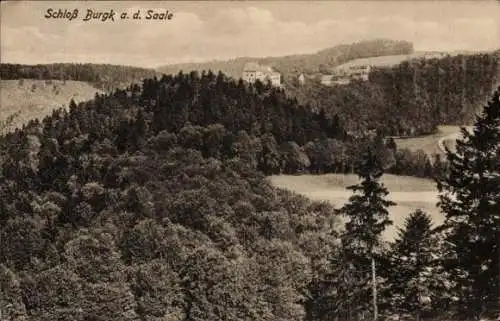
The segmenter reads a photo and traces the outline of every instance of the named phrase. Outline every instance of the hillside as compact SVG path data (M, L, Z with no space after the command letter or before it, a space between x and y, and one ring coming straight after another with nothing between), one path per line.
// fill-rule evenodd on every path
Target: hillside
M369 65L373 67L394 67L400 64L405 61L412 61L424 59L440 59L448 56L451 57L461 55L473 55L482 53L487 54L489 53L487 52L454 51L445 52L427 51L417 51L408 54L392 55L376 56L351 60L336 67L335 69L344 69L356 66Z
M347 62L336 67L335 69L344 69L356 66L369 65L373 67L392 67L398 65L404 61L408 61L414 59L425 59L442 58L449 53L425 52L414 52L414 53L399 55L389 55L377 57L372 57L355 59Z
M98 89L108 91L130 85L133 82L140 82L143 78L156 76L155 70L129 66L104 64L78 63L61 63L47 64L29 65L2 63L0 65L0 79L5 80L29 79L46 80L67 80L88 82Z
M2 131L14 128L31 119L38 118L40 119L56 108L67 107L71 99L79 102L93 98L96 92L108 92L120 88L126 88L132 83L141 83L144 78L156 76L155 70L135 67L105 64L62 63L30 65L0 63L1 94L0 105L0 127Z
M75 102L80 102L92 99L96 93L102 92L89 84L89 83L81 81L36 80L30 79L24 79L22 80L0 80L0 122L12 115L16 115L11 124L11 129L21 125L27 121L36 118L41 119L49 114L55 109L63 107L67 107L72 98Z
M136 87L130 96L120 90L71 107L68 113L58 109L41 122L31 122L25 129L0 137L0 278L2 318L39 321L52 320L75 320L138 321L142 320L245 321L303 320L310 309L305 303L312 281L328 266L327 255L338 241L332 207L272 187L248 158L258 151L255 138L246 134L243 122L232 127L227 124L243 119L247 110L235 106L229 111L216 108L228 107L218 103L229 98L258 102L257 93L213 76L201 78L183 76L146 81L143 90ZM194 90L200 90L200 103L192 105L194 94ZM268 92L270 99L279 99L278 93ZM161 98L158 103L151 104L152 97ZM188 125L186 115L193 125Z
M270 65L282 73L286 80L291 77L296 77L301 73L314 74L324 70L328 70L340 64L354 59L377 56L404 54L411 54L413 51L413 46L410 42L380 39L348 44L343 44L330 48L321 50L314 54L293 55L281 57L268 57L264 58L248 57L242 57L225 61L214 61L198 63L193 63L177 64L158 67L157 71L168 74L175 74L182 70L186 72L193 70L201 72L211 70L215 72L221 71L225 74L236 79L239 79L245 64L249 62L256 62L266 65Z
M166 76L157 81L150 79L145 81L140 103L151 107L156 98L160 98L159 103L163 105L170 101L174 101L169 110L158 109L152 125L155 129L167 126L171 130L180 130L183 126L182 120L190 123L189 129L202 136L210 135L197 126L205 127L216 121L237 136L237 139L254 141L248 153L260 169L267 174L284 173L291 174L304 171L315 173L333 172L338 173L351 173L359 157L358 152L363 145L371 144L371 138L358 139L347 135L342 123L337 116L327 120L324 115L313 112L306 106L297 105L296 101L288 99L283 91L258 85L254 88L242 86L223 77L208 73L200 79L196 74L184 75L174 78ZM5 84L10 84L10 90L6 90L5 99L10 98L10 103L5 103L5 118L18 111L20 102L24 104L23 112L14 125L35 117L41 121L43 115L51 114L54 109L62 106L67 107L71 98L79 101L93 98L95 91L88 87L86 95L75 96L75 92L69 91L65 96L55 94L45 82L37 87L34 92L26 91L37 81L28 81L21 87L15 86L14 82L6 80ZM394 155L394 161L388 171L402 175L415 175L419 177L429 177L434 174L426 159L422 159L418 154L405 151L394 152L379 144L380 153ZM217 82L215 91L219 95L213 96L214 89L207 90L206 84ZM196 146L210 144L212 139L206 136L207 142L197 142ZM136 96L141 87L135 85L132 89L132 95ZM367 131L366 127L360 122L360 131ZM224 155L231 155L233 151L225 150ZM206 146L207 151L214 147ZM248 94L256 92L256 96Z
M331 117L337 115L347 131L358 133L364 129L378 130L388 136L410 136L414 137L435 133L439 125L468 125L472 123L478 110L482 107L500 80L499 52L447 55L441 58L402 60L408 56L392 56L351 61L342 66L372 62L379 65L370 72L368 81L354 81L347 85L337 86L323 86L319 82L307 81L304 85L288 84L287 93L301 104L310 106L313 110L322 111Z

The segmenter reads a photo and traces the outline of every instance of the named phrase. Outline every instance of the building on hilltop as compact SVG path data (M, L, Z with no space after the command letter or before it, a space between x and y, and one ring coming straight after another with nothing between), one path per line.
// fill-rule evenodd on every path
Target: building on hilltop
M254 83L258 80L264 83L270 82L274 86L281 86L281 74L268 66L263 66L256 63L247 63L243 70L242 79L250 83Z

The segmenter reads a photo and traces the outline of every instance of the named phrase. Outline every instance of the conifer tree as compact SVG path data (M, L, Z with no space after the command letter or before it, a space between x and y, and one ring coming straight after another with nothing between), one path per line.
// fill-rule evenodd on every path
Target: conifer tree
M378 317L376 294L376 277L375 262L376 250L380 248L381 244L381 235L387 226L393 224L389 218L388 207L392 206L397 204L385 198L389 193L388 191L380 180L384 172L382 161L371 148L367 148L363 156L362 161L356 172L361 180L360 184L349 186L348 189L353 191L354 195L349 198L349 202L341 209L341 213L347 216L349 220L345 225L346 230L343 237L343 245L347 255L353 258L358 270L363 273L370 271L370 263L371 261L373 312L375 321ZM369 277L365 279L368 281Z
M77 107L77 105L74 100L75 99L71 99L69 105L69 109L70 111L74 111Z
M445 302L445 296L449 289L449 282L446 278L446 274L442 273L440 266L441 249L439 235L432 228L432 218L426 213L418 209L406 218L404 227L399 229L398 236L392 247L389 257L390 266L387 275L389 285L387 294L389 310L399 315L409 315L419 320L431 316L437 306Z
M456 151L447 151L448 168L445 175L437 180L440 196L439 204L446 217L443 230L448 242L453 245L453 256L450 258L448 268L454 272L454 280L457 284L458 296L458 316L470 319L499 313L499 295L500 273L499 268L500 246L500 116L499 87L488 104L484 107L482 114L478 116L472 134L463 129L463 139L457 139Z

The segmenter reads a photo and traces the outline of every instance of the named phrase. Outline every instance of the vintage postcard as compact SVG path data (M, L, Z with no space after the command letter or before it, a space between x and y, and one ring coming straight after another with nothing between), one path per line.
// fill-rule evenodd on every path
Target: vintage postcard
M386 321L500 321L500 1L372 1L1 1L0 10L0 320L135 321Z

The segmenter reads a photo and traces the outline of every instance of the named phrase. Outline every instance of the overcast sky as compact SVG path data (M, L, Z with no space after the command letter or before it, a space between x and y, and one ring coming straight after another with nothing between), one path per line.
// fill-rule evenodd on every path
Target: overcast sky
M282 1L195 2L127 1L123 2L87 1L35 1L29 2L9 1L1 3L1 61L21 63L84 62L121 64L151 67L171 63L231 58L241 56L274 56L299 53L308 53L343 43L350 43L365 39L384 38L413 41L416 50L488 50L500 48L500 1L486 1L320 1ZM131 14L141 9L143 16L146 10L155 9L161 12L168 10L174 14L171 21L121 20L117 15L114 22L82 21L88 9L103 10L114 9L118 14L124 12ZM44 18L49 8L58 9L79 10L78 18L74 20Z

